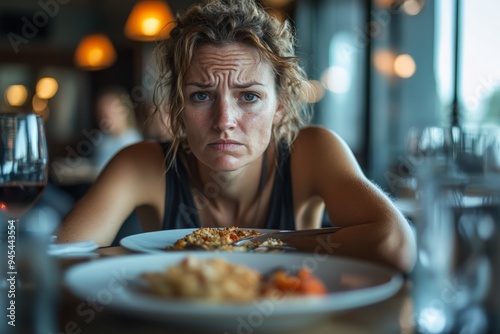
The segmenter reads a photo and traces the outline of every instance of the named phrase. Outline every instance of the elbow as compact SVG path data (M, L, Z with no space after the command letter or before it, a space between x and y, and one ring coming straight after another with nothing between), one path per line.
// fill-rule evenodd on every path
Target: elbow
M406 221L400 228L393 230L382 244L383 249L382 252L386 254L385 258L390 266L404 273L408 274L412 271L416 261L416 255L417 253L415 236L411 228Z
M411 273L415 264L416 260L416 251L413 246L408 244L404 244L399 247L395 256L393 266L398 270L406 274Z

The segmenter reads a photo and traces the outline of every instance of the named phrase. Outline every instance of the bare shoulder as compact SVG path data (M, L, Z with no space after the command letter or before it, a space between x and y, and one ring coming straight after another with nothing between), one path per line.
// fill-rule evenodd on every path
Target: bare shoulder
M139 189L143 187L149 187L152 185L158 184L158 180L161 179L164 173L164 157L161 145L159 143L150 141L145 141L126 147L117 153L106 167L99 178L108 180L110 182L118 183Z
M320 126L311 126L301 130L293 144L292 149L292 159L298 162L296 164L306 164L315 169L323 167L330 168L343 168L348 167L357 169L358 165L350 149L341 137L337 135L334 131L328 129Z
M299 154L315 154L319 151L325 153L324 150L331 151L333 150L350 151L343 139L333 131L321 126L309 126L301 130L293 144L293 151L298 151Z
M348 146L341 137L331 130L318 126L313 126L302 129L293 144L291 154L291 166L294 188L300 189L308 197L322 193L324 197L325 188L330 187L337 187L346 182L346 180L363 179L364 175L356 159Z

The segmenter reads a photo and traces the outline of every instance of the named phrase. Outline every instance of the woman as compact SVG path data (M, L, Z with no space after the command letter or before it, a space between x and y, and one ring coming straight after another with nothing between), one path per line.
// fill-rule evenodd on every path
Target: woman
M167 145L145 142L125 149L110 162L93 187L65 219L58 235L60 242L93 239L101 245L109 245L125 218L135 209L146 231L173 228L232 226L252 228L291 228L300 229L319 228L325 207L333 224L344 228L332 236L330 242L339 244L335 254L352 256L381 262L406 271L412 267L414 243L409 227L404 218L382 192L366 179L346 144L332 132L320 127L306 127L303 119L305 76L294 54L293 37L288 26L280 23L251 1L229 0L214 0L205 5L195 5L178 18L170 37L159 46L160 76L157 93L165 91L157 106L168 105L173 141Z

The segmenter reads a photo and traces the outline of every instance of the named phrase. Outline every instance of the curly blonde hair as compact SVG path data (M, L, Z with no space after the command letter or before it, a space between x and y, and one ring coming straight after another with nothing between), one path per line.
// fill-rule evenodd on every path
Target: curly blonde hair
M307 82L306 74L299 64L299 59L295 55L295 37L288 22L281 22L266 12L264 8L253 0L210 0L202 4L194 4L183 14L176 17L175 27L171 30L169 38L160 42L155 51L159 68L159 77L155 87L154 102L156 112L162 112L162 106L166 106L166 112L170 114L171 130L173 136L171 150L173 159L181 145L185 144L185 129L181 115L185 104L183 93L184 79L197 49L205 45L223 46L232 43L244 43L256 48L261 56L268 60L274 71L278 93L286 112L279 124L274 126L272 137L275 143L282 142L290 146L300 130L309 120L310 109L306 102L305 89Z

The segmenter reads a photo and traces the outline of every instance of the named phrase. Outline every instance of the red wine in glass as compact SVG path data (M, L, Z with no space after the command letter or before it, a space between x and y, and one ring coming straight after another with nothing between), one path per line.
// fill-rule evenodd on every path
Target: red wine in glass
M0 185L0 210L4 212L9 217L22 217L38 200L46 186L46 183L26 182L14 182Z

